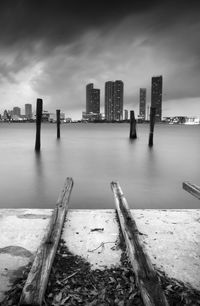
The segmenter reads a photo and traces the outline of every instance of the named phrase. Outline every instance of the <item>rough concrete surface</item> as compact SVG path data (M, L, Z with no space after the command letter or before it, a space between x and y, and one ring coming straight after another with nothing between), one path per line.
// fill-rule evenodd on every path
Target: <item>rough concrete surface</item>
M198 290L200 290L200 277L199 279L200 271L200 210L132 210L132 214L136 221L139 231L144 235L140 235L152 262L158 268L167 273L169 277L175 278L191 285Z
M34 254L39 246L44 235L52 210L36 209L0 209L0 231L1 235L0 244L0 301L1 301L6 291L9 290L10 286L12 283L11 281L15 275L16 271L25 266L34 259Z
M140 237L154 265L163 271L169 276L189 284L200 291L200 210L131 210L140 232ZM13 276L17 270L33 260L34 255L44 236L52 211L49 209L0 209L0 230L1 234L0 247L0 302L3 297L5 292L9 290ZM118 266L120 263L121 250L117 247L118 239L118 227L115 210L110 209L102 210L69 210L66 220L62 235L62 239L64 239L69 250L76 255L79 255L91 263L93 269L103 269L106 267Z
M111 209L105 210L70 210L67 217L67 221L65 225L62 237L65 241L68 247L69 251L78 255L89 261L93 269L101 269L106 267L110 268L114 266L120 265L121 249L117 246L118 242L119 232L118 224L116 220L116 216L115 211Z

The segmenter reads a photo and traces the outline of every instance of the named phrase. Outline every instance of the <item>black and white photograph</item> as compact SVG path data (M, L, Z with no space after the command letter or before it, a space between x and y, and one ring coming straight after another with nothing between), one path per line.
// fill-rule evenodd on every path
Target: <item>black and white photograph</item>
M199 306L200 302L200 174L199 166L200 146L200 0L98 0L0 0L0 234L0 306L72 306L76 305L93 306Z

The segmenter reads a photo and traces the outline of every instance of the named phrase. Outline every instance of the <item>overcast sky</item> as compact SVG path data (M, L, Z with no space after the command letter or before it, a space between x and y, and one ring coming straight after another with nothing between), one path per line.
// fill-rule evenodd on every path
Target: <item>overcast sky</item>
M85 87L87 83L93 82L95 87L101 89L101 109L104 113L104 83L109 80L124 80L124 108L133 109L138 113L139 87L147 87L147 102L150 103L151 76L163 75L163 116L172 115L200 115L200 1L188 0L159 1L153 0L109 1L67 0L63 1L39 0L0 0L0 114L5 109L11 109L15 106L20 106L24 114L24 103L32 103L35 109L36 98L42 98L44 102L44 109L54 113L57 108L63 110L67 116L76 119L81 118L81 114L85 109Z

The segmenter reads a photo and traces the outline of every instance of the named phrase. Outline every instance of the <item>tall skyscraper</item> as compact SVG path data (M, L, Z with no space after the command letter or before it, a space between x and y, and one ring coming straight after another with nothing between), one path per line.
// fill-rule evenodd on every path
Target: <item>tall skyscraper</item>
M140 94L139 109L139 113L140 119L145 120L146 118L146 88L140 88Z
M118 121L123 119L123 102L124 86L123 82L120 80L116 80L115 82L111 81L106 82L105 85L105 119L108 121L116 120Z
M100 89L96 89L94 88L92 92L92 96L93 102L92 112L98 114L100 113Z
M111 121L114 120L114 82L110 81L109 81L105 83L105 118L107 121Z
M163 84L162 76L158 76L156 77L152 77L151 97L151 106L156 108L156 118L155 118L157 122L161 121L162 119L162 82Z
M124 90L123 82L120 80L116 80L114 84L114 91L115 107L115 120L123 120L123 88Z
M25 115L27 119L31 119L32 117L32 105L30 104L25 104Z
M92 113L99 114L100 112L100 89L97 89L93 88L93 83L91 83L86 86L86 112L87 114Z

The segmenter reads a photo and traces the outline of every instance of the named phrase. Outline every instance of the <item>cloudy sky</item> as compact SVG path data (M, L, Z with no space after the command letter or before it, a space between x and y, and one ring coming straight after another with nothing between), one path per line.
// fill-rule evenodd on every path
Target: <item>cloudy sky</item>
M0 114L5 109L11 109L15 106L20 106L24 113L24 103L32 103L35 109L36 98L42 98L44 102L44 109L54 113L57 108L63 110L69 118L78 119L85 108L85 87L87 83L93 82L95 87L101 89L101 109L104 113L104 83L109 80L123 79L125 88L124 107L129 110L134 109L138 114L139 87L147 87L147 102L150 103L150 95L151 77L157 75L163 75L163 116L174 115L200 115L200 1L190 0L158 0L137 0L125 1L101 0L97 1L85 0L39 0L0 0Z

